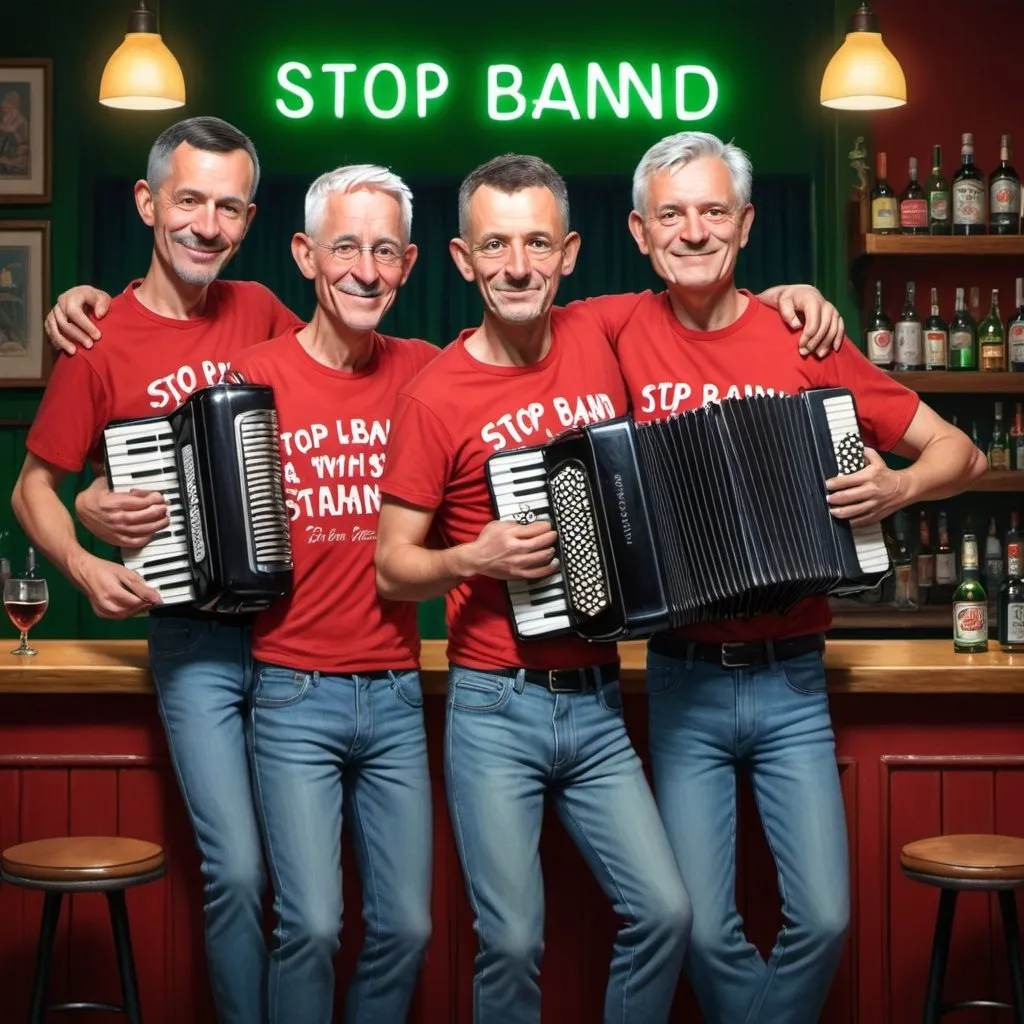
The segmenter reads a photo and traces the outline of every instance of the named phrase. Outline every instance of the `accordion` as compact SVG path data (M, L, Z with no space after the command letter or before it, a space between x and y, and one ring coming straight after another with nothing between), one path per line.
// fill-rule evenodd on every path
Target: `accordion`
M167 501L170 524L140 549L122 549L122 561L161 594L164 605L189 604L203 611L238 614L263 610L290 589L292 568L289 522L284 500L277 418L271 387L247 384L218 384L195 392L169 416L111 422L103 433L107 479L112 491L136 489L160 491Z
M506 584L516 636L524 640L568 634L604 641L644 636L685 625L787 610L807 596L854 593L877 586L890 572L889 554L879 525L857 528L830 515L825 480L863 468L865 455L851 392L824 387L793 396L778 395L731 399L664 420L639 425L624 417L565 432L543 446L493 454L485 464L495 517L527 523L546 518L557 532L557 568L543 580L512 580Z

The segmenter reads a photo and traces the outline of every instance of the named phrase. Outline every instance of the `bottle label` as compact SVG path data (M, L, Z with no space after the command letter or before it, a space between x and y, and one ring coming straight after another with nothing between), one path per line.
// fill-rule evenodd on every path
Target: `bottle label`
M973 334L969 331L951 331L949 341L950 349L956 352L973 351Z
M945 191L933 191L929 197L930 219L934 221L948 222L949 216L949 193Z
M958 642L965 644L979 643L986 642L988 637L987 618L987 606L985 602L956 602L953 607L954 617L954 639Z
M1024 321L1016 321L1011 324L1008 333L1008 342L1011 361L1017 363L1024 362Z
M988 452L990 470L1007 470L1010 468L1009 463L1009 448L994 447Z
M928 221L928 203L926 199L908 199L901 202L899 206L900 226L909 228L927 227Z
M871 200L871 214L872 230L890 229L895 230L898 226L898 220L897 201L895 197L879 197Z
M999 214L1020 215L1020 182L1010 178L1002 177L993 180L990 189L990 213Z
M882 329L881 331L866 331L867 351L869 360L873 363L884 365L889 365L892 360L892 333Z
M946 367L948 358L948 336L945 331L926 331L924 337L926 356L926 365ZM1024 337L1022 337L1022 351L1024 351Z
M1012 447L1011 451L1013 463L1011 467L1016 470L1024 470L1024 436L1012 439Z
M953 224L980 225L985 224L985 189L980 181L973 179L968 179L957 182L952 188L953 210Z
M1006 636L1003 642L1007 644L1024 644L1024 602L1018 601L1010 601L1006 607Z
M923 364L923 349L921 324L913 321L901 321L896 324L895 331L895 358L897 363L912 366L919 366Z
M930 554L928 555L919 555L917 561L917 569L918 583L919 587L930 587L935 581L935 556Z
M961 561L962 569L977 569L979 564L978 557L978 551L976 539L964 539L962 546Z
M1020 542L1012 542L1007 544L1007 553L1008 573L1010 577L1019 578L1022 570L1021 563L1021 555L1022 551Z
M952 552L945 552L936 555L935 566L935 582L940 585L950 585L954 583L956 577L955 560Z
M1003 577L1004 565L1002 557L990 557L986 559L985 568L985 575L988 580L997 583L1001 581Z
M981 366L983 370L1000 371L1005 370L1005 351L1001 340L984 339L980 346L980 352Z

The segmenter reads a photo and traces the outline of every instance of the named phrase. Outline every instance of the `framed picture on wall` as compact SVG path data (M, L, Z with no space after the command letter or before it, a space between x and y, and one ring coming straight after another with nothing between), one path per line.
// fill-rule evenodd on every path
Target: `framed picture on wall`
M21 204L50 203L52 196L52 61L48 58L0 58L0 203L17 203Z
M0 219L0 387L42 386L48 378L52 361L52 348L45 336L43 322L49 307L50 291L50 221L17 221Z

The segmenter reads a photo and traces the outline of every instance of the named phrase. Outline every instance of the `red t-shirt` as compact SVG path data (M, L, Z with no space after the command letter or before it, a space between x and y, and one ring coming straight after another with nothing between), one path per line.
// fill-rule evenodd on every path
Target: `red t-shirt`
M418 507L436 510L434 527L445 547L472 541L494 517L483 464L493 452L541 444L570 427L612 418L627 411L625 388L606 335L590 301L552 310L550 351L538 364L522 367L488 365L470 356L464 345L472 330L465 331L399 396L382 492ZM594 644L575 637L518 642L513 633L505 583L488 577L478 575L462 582L446 595L449 661L480 669L511 667L548 668L583 667L616 660L616 647L611 644ZM612 317L612 307L603 299L602 315ZM627 313L635 299L627 301Z
M142 418L172 413L194 390L218 382L233 358L245 348L274 337L299 320L266 288L256 282L214 281L209 287L203 316L187 319L171 319L148 310L134 294L137 280L112 300L107 314L100 322L103 337L91 348L58 358L27 438L27 448L40 459L74 473L82 469L87 460L102 461L102 430L113 420Z
M796 393L814 387L844 387L853 392L865 445L888 451L903 437L918 407L919 397L872 365L848 338L839 350L823 359L799 356L796 332L784 324L777 311L765 306L747 292L748 305L736 322L721 330L702 332L685 329L673 313L667 293L646 292L615 342L621 370L627 382L634 418L640 422L661 419L726 398L762 393ZM832 623L827 598L821 597L802 601L786 615L775 613L748 619L697 625L678 631L690 639L713 642L781 638L822 631Z
M250 381L274 387L287 506L290 513L294 573L291 593L255 618L252 651L261 660L291 668L337 674L418 667L419 647L416 604L380 599L375 584L374 553L380 502L379 481L385 465L385 450L396 395L439 351L427 342L374 335L375 351L371 362L359 372L339 372L316 361L302 348L294 329L244 354L235 365Z

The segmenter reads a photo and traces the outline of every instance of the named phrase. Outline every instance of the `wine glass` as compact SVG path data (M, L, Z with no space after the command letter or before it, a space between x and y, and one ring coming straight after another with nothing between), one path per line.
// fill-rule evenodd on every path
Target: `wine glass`
M16 655L35 655L39 651L27 644L28 632L43 616L48 604L48 589L45 579L25 578L8 578L4 584L4 604L8 614L14 624L20 631L20 645L9 653Z

